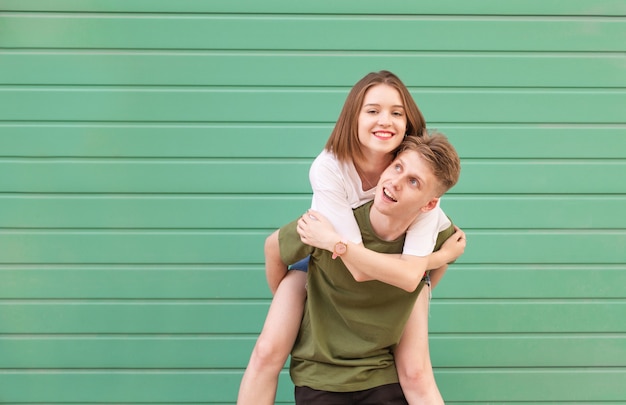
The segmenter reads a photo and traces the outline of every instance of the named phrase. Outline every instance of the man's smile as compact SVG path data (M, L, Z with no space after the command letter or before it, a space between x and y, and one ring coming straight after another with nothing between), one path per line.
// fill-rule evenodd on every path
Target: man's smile
M382 192L383 192L383 196L390 200L394 202L397 202L397 200L390 192L386 187L383 187Z

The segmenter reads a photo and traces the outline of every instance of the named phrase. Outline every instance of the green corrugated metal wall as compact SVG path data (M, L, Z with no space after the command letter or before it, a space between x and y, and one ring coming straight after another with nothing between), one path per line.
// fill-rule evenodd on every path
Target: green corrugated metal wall
M448 134L463 158L462 180L443 201L444 209L469 233L467 253L453 266L435 292L430 316L432 357L441 391L449 404L626 404L626 3L622 1L419 1L323 1L71 0L0 0L0 402L8 404L80 403L85 404L231 404L270 299L262 269L264 236L309 207L308 165L323 146L350 86L368 71L390 69L407 83L430 124ZM279 402L292 403L292 386L286 373L281 380Z

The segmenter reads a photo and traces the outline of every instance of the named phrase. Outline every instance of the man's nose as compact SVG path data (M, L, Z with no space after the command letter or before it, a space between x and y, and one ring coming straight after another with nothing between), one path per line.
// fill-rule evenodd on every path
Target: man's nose
M395 190L399 189L399 187L401 183L401 177L399 176L395 176L395 177L391 179L390 184L391 182L391 187Z

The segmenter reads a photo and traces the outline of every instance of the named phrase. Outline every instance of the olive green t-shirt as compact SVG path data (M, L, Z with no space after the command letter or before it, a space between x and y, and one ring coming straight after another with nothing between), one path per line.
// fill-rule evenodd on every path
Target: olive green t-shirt
M303 244L296 230L296 221L281 227L279 234L280 253L283 262L290 264L311 254L307 278L307 300L297 340L292 351L290 371L295 386L305 386L324 391L343 392L359 391L398 382L392 351L398 343L415 301L424 284L423 280L416 290L410 293L398 288L378 281L356 282L340 259L333 260L330 252ZM361 231L364 245L371 250L383 253L402 253L404 237L388 242L376 237L369 220L370 202L354 210L354 214ZM455 231L452 226L439 234L435 250Z

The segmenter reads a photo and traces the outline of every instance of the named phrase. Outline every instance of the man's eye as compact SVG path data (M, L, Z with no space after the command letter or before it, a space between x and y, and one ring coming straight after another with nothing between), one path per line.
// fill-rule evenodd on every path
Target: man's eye
M395 164L394 167L395 170L399 172L400 170L401 172L401 165L399 164Z
M410 179L410 183L412 187L413 186L417 187L419 184L418 180L413 178L414 179Z

